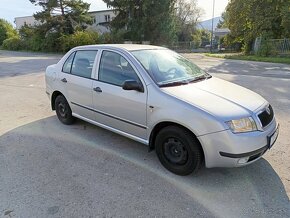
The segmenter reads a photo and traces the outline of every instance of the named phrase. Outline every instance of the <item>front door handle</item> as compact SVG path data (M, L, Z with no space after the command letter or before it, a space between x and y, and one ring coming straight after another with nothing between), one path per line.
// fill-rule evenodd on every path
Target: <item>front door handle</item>
M92 89L96 92L100 92L101 94L102 90L100 87L96 87Z
M61 79L62 82L67 83L67 82L66 78Z

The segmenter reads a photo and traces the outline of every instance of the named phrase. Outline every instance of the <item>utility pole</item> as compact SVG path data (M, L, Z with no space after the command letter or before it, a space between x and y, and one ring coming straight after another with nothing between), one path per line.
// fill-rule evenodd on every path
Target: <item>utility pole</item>
M215 0L213 0L213 9L212 20L212 24L211 39L211 47L210 48L212 54L213 51L213 38L214 24L214 18L215 4Z

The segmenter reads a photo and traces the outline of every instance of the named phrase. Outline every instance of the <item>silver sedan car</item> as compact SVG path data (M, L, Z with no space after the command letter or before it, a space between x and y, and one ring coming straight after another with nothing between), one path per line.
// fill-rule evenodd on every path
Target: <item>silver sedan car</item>
M155 149L158 157L163 166L175 174L187 175L199 169L204 162L207 168L218 167L234 167L247 165L257 160L268 150L272 147L278 136L279 126L275 119L273 109L269 103L259 95L247 89L229 82L213 77L182 56L166 48L146 45L94 45L77 47L71 50L56 64L47 67L46 74L46 92L50 100L52 109L55 110L60 121L65 124L72 124L76 117L147 145L150 151Z

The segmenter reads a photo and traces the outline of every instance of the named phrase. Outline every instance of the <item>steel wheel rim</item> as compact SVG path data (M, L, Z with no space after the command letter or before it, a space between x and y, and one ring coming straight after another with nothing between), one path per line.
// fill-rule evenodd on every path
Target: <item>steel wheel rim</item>
M67 109L65 105L65 103L64 105L61 101L58 105L58 110L61 117L66 118L67 116Z
M167 161L173 164L178 165L183 165L187 162L188 158L188 152L185 146L179 139L170 137L172 138L167 138L163 144L164 154L165 157Z

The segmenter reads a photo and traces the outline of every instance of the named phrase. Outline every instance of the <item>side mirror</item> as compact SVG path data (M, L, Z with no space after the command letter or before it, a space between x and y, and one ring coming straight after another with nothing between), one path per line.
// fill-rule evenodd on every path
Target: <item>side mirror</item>
M134 80L127 80L123 83L122 88L125 90L134 90L140 92L144 92L144 88L143 88L142 84Z

